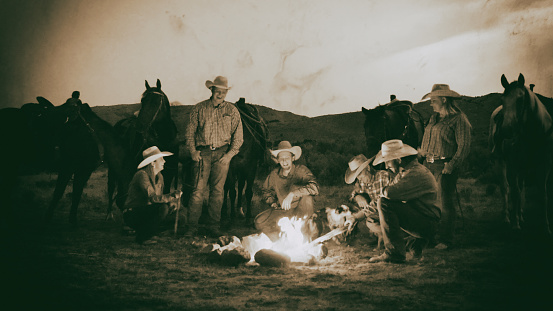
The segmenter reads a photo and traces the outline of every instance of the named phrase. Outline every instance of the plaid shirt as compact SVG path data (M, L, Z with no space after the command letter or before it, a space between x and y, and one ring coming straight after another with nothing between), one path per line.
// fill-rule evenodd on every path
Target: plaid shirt
M191 153L199 146L210 146L217 148L230 144L230 149L227 153L234 156L238 153L243 141L243 132L240 114L237 108L231 103L225 101L216 107L212 104L211 98L195 105L190 114L190 120L186 129L186 144Z
M471 135L471 124L464 113L459 113L447 116L438 120L438 114L434 114L430 119L428 125L426 126L421 146L422 155L432 155L436 157L440 157L451 158L448 164L453 169L457 168L464 159L466 159L470 151Z
M395 174L388 170L377 170L375 174L370 173L358 176L349 200L354 201L355 196L361 194L366 194L370 197L369 208L363 211L367 219L374 218L374 214L377 213L376 206L378 200L382 195L383 189L393 183L396 183L399 178L400 174ZM366 168L367 172L370 169ZM377 214L376 218L378 218Z

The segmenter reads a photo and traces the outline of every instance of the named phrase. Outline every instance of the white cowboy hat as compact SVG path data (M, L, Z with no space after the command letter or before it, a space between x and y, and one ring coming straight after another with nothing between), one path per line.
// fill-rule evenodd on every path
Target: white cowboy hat
M365 169L373 158L369 159L368 159L362 154L361 154L352 158L348 163L348 168L345 174L345 181L348 185L349 184L353 183L359 174L361 173L363 169Z
M418 154L417 150L410 146L403 143L401 140L396 139L394 140L390 140L383 143L381 150L375 157L373 164L375 166L381 163L392 160L397 159L411 155L415 155Z
M162 157L167 156L173 155L173 153L169 152L161 152L157 146L153 146L144 150L142 154L143 154L143 161L139 164L137 168L139 169L144 167L149 164Z
M208 89L210 89L214 86L218 88L230 90L228 89L232 88L228 86L228 79L225 77L221 76L217 76L213 81L213 82L209 80L206 81L205 84Z
M294 161L299 159L301 156L302 152L301 147L297 146L292 146L290 142L286 141L281 141L278 145L276 150L270 150L271 153L273 157L273 160L277 161L278 154L283 151L287 151L293 154L294 156Z
M457 98L462 96L458 93L450 89L449 85L445 84L434 84L432 88L432 91L423 96L421 100L423 100L427 98L435 96L451 97L455 97Z

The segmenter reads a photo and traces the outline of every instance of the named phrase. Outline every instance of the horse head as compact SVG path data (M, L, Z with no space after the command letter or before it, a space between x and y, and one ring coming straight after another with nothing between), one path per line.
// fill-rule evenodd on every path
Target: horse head
M155 87L151 87L146 80L145 85L146 89L142 95L141 100L141 107L137 119L137 130L142 133L146 133L150 128L154 122L170 117L170 106L168 98L165 93L161 89L161 84L159 79L158 79Z
M413 109L413 104L409 101L396 101L384 105L380 105L370 110L363 108L361 109L365 116L364 126L369 158L377 154L380 149L383 142L392 139L401 139L406 143L414 147L418 147L419 136L422 138L414 124L410 114Z
M535 93L525 86L525 77L520 73L517 80L509 83L504 74L501 77L501 83L504 88L504 92L501 96L501 105L503 108L503 121L501 127L503 135L507 138L516 138L522 135L537 137L551 132L552 124L552 119L550 115Z

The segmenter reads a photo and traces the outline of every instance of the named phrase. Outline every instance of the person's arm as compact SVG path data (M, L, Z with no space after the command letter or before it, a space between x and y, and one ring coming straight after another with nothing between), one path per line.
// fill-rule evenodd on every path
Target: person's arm
M231 139L230 150L226 153L233 157L238 154L239 150L243 143L243 128L240 114L237 108L233 107L231 117Z
M449 174L453 172L453 170L457 169L463 160L467 158L470 151L471 135L471 127L470 123L465 115L461 114L455 128L455 137L457 145L457 149L456 152L450 161L445 165L443 173Z
M194 161L198 161L195 157L195 155L199 153L196 149L195 142L195 136L198 124L198 107L197 105L193 107L189 117L189 121L187 125L185 133L186 145Z
M422 195L427 193L429 189L433 189L432 181L428 179L429 177L433 178L433 176L422 174L417 170L412 169L405 172L401 178L397 179L397 182L391 184L385 188L383 192L384 196L392 200L407 201L416 198L420 197Z
M314 175L312 173L307 167L303 166L296 166L296 170L297 178L301 180L300 184L296 189L292 191L294 198L298 198L303 196L310 195L315 196L319 194L319 186Z
M265 180L261 190L262 190L262 198L264 202L274 208L274 204L278 205L278 199L276 195L276 193L271 184L270 178L272 174L273 173L270 173Z

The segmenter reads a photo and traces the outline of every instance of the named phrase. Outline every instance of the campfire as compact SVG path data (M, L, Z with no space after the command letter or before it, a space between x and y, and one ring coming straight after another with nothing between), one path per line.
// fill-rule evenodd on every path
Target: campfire
M291 262L300 263L315 263L326 256L326 248L322 243L339 234L343 233L344 229L336 229L312 241L302 233L302 229L306 221L306 218L299 219L295 217L291 218L284 217L277 222L281 229L277 240L273 241L263 233L244 236L241 241L238 237L233 236L231 242L224 246L214 243L212 252L216 252L222 256L227 252L234 251L239 253L245 257L249 257L248 265L253 265L284 266Z

